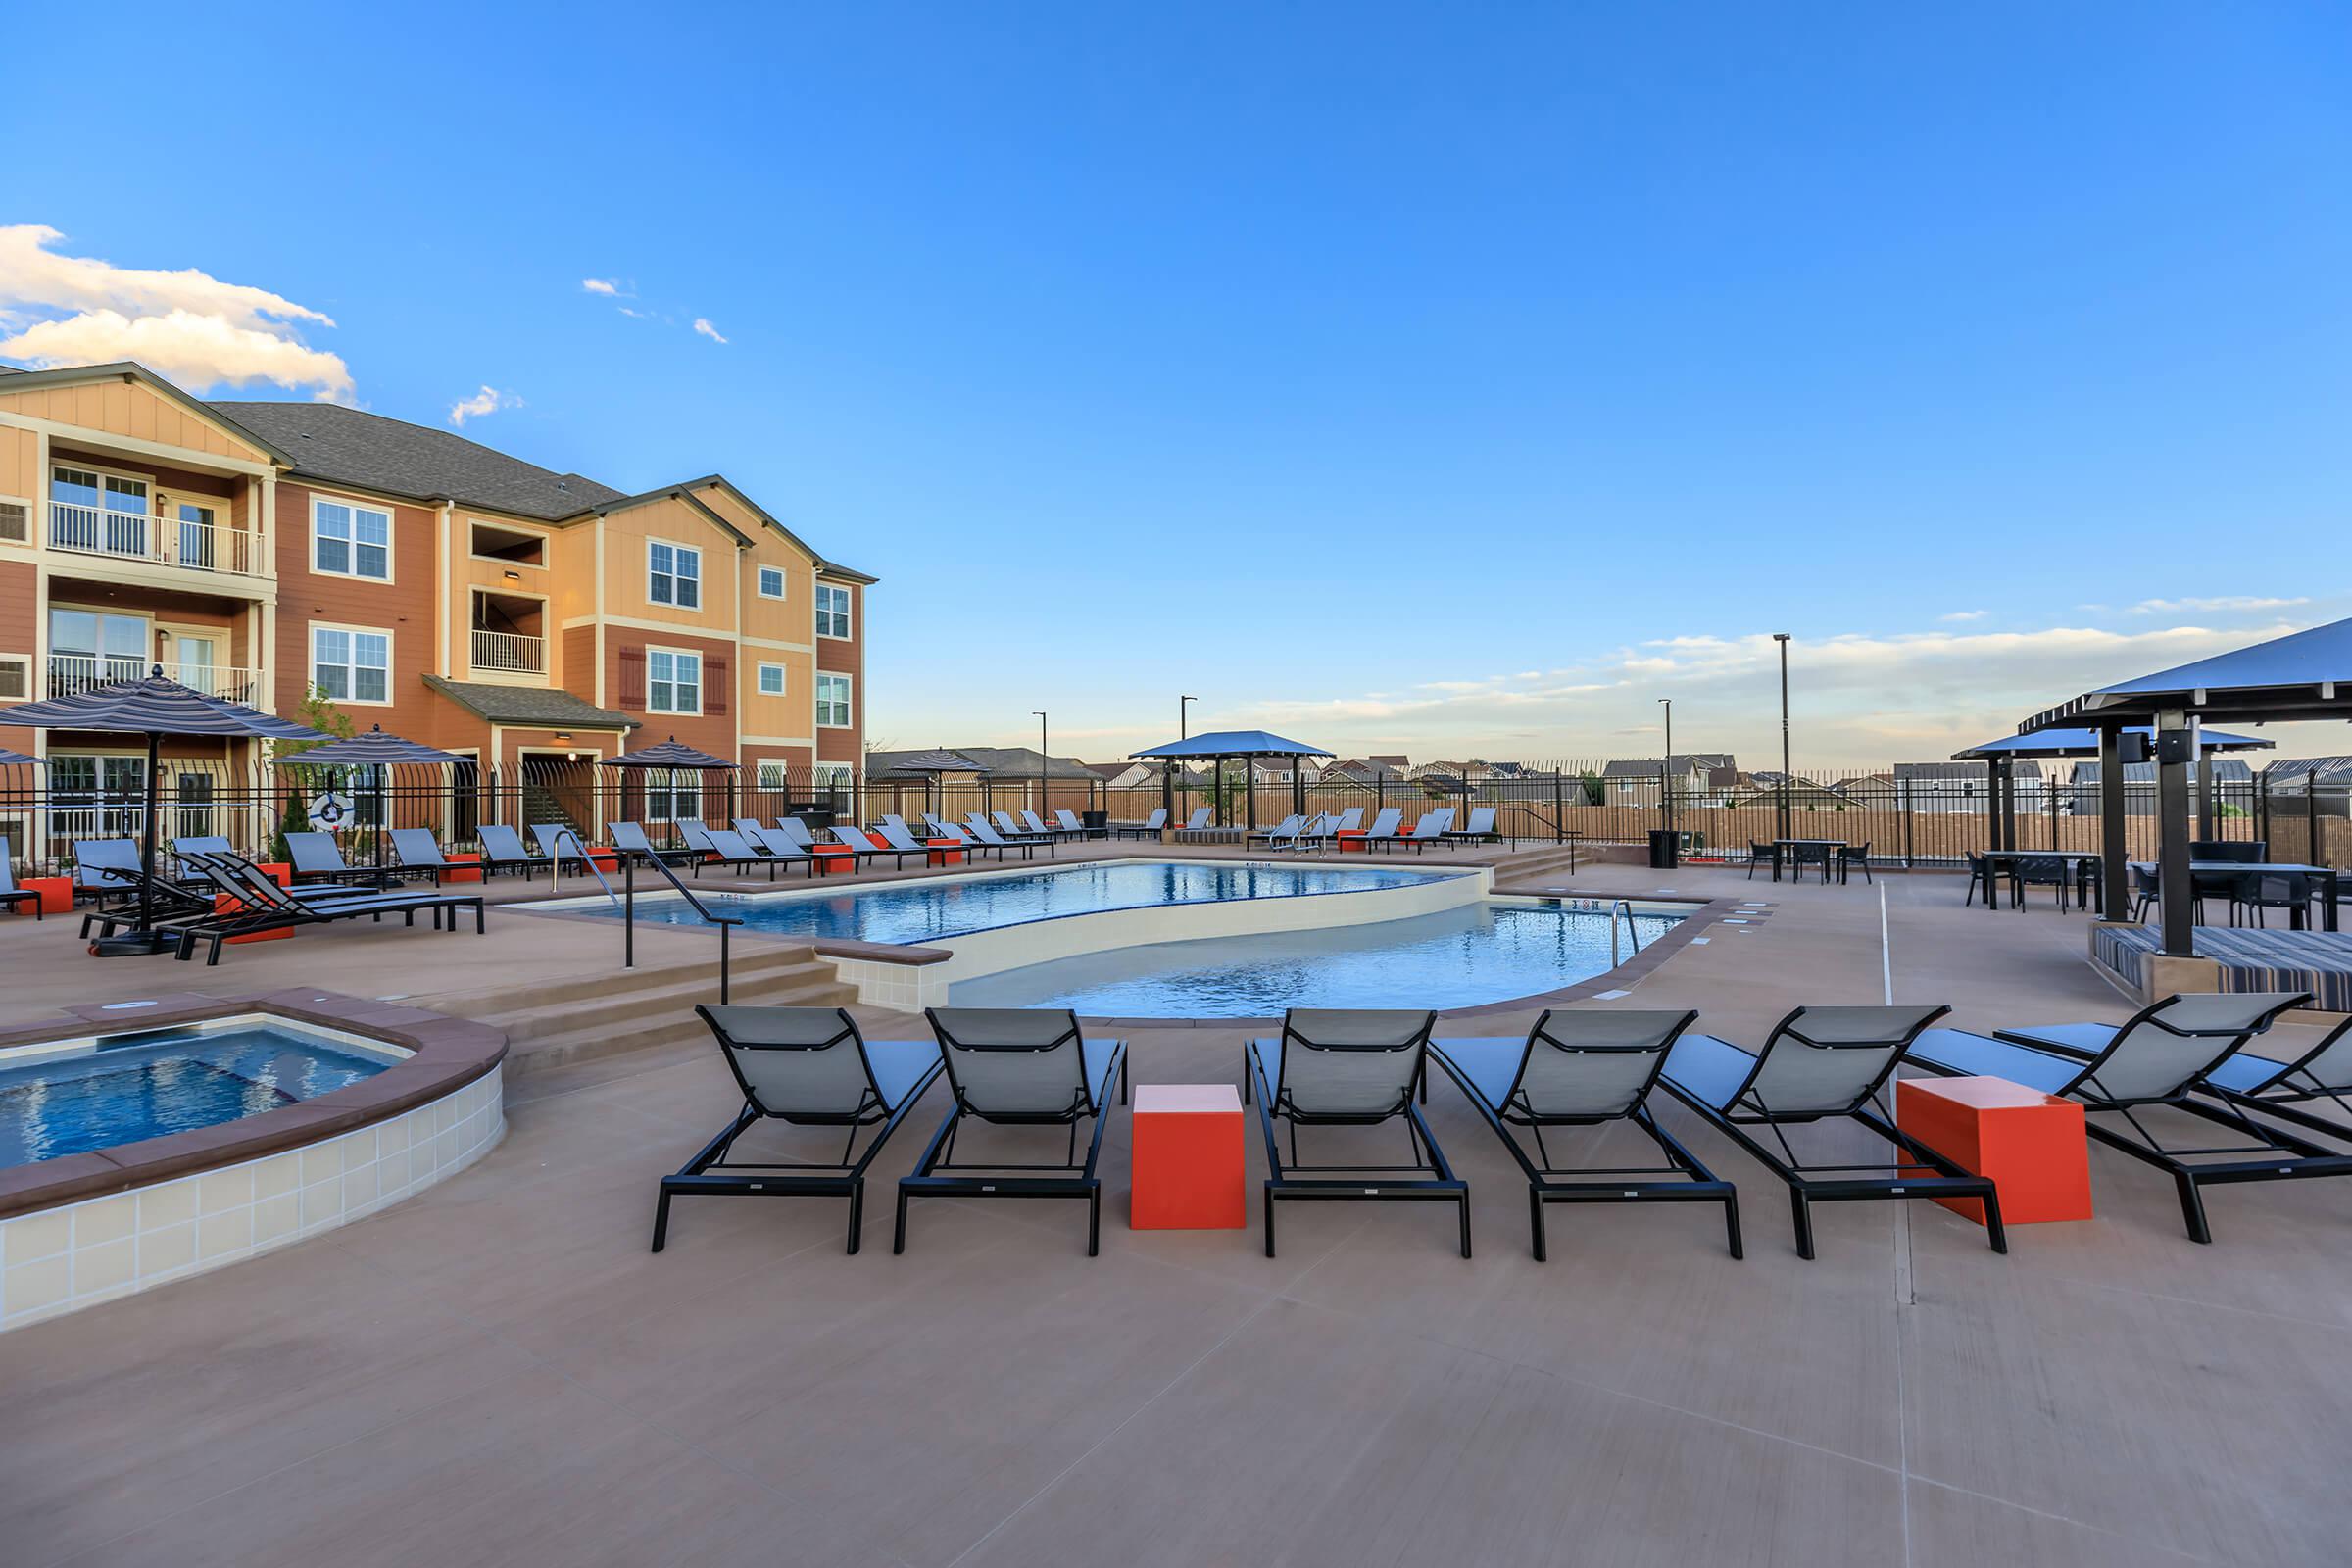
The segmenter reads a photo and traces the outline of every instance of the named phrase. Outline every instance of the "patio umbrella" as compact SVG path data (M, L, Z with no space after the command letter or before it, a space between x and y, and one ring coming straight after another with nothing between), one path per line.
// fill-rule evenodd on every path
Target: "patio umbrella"
M22 764L44 765L45 760L0 748L0 765L15 765Z
M466 758L387 733L377 723L367 732L274 760L277 765L287 767L311 765L372 766L378 804L374 850L376 870L381 871L383 864L383 844L389 820L385 805L387 768L395 763L440 765L472 761Z
M686 770L734 772L740 765L679 742L673 735L662 742L602 760L600 766L640 771L665 771Z
M992 770L973 760L952 750L935 749L914 754L900 760L889 769L891 773L921 773L926 777L926 805L935 811L944 808L944 802L936 797L939 775L956 772L986 774ZM903 810L903 803L894 798L893 806Z
M315 741L331 739L318 731L225 699L209 696L162 676L160 663L147 678L107 684L68 696L0 709L0 724L52 729L77 729L145 735L147 744L138 922L136 928L91 944L97 956L150 955L163 951L171 939L151 927L159 788L158 746L163 735L251 736Z

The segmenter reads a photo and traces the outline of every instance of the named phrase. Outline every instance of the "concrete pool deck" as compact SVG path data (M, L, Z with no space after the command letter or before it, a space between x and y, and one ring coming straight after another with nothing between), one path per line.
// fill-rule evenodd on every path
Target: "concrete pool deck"
M918 1204L906 1256L889 1254L889 1204L869 1202L865 1251L841 1254L838 1200L681 1202L663 1254L646 1252L655 1185L727 1119L737 1100L717 1054L683 1018L674 1044L535 1075L509 1087L507 1141L474 1167L389 1211L233 1268L1 1336L0 1541L17 1563L717 1563L890 1565L1559 1563L2025 1564L2344 1561L2352 1519L2340 1477L2352 1422L2352 1182L2230 1188L2212 1198L2216 1245L2189 1244L2163 1177L2094 1146L2094 1221L2015 1229L2004 1258L1967 1221L1925 1203L1822 1207L1820 1262L1796 1259L1779 1184L1674 1105L1660 1117L1741 1192L1749 1256L1734 1263L1705 1209L1634 1205L1554 1210L1548 1265L1528 1257L1523 1182L1455 1093L1437 1086L1430 1121L1473 1194L1477 1258L1454 1256L1448 1218L1427 1205L1346 1204L1286 1211L1281 1257L1263 1259L1253 1232L1131 1232L1125 1227L1128 1118L1106 1133L1103 1256L1086 1259L1077 1205ZM1698 1006L1709 1031L1751 1042L1792 1004L1880 1000L1882 888L1895 997L1953 1002L1961 1027L2125 1016L2130 1006L2086 965L2083 915L1963 909L1956 875L1792 887L1718 869L1602 866L1498 882L1514 890L1733 900L1731 918L1654 967L1620 1004ZM217 971L161 960L64 960L57 922L0 921L0 978L11 1011L165 989L249 990L301 978L368 996L415 986L420 956L458 1012L506 966L594 976L612 956L570 922L499 918L488 941L352 929L235 950ZM1135 1082L1234 1081L1240 1030L1131 1029ZM938 1090L875 1171L895 1181L946 1102ZM708 961L696 933L640 932L641 952L677 964ZM861 1007L869 1034L902 1033L912 1019ZM1583 1142L1634 1159L1623 1128ZM1525 1011L1480 1018L1481 1033L1523 1029Z

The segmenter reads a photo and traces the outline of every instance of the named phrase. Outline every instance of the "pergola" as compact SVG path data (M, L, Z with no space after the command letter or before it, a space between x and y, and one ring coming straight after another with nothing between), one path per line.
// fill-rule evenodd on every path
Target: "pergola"
M2017 850L2015 765L2018 760L2100 756L2098 731L2086 728L2068 728L2006 736L1952 754L1953 761L1982 760L1987 763L1990 798L1987 804L1991 850ZM2269 749L2277 744L2271 740L2204 729L2198 737L2202 753ZM2212 769L2198 768L2198 783L2204 818L2209 824L2212 813ZM2143 726L2125 732L2149 737L2152 732ZM2101 786L2104 790L2108 767L2101 765Z
M1227 825L1221 763L1228 760L1288 759L1292 763L1294 810L1304 812L1304 786L1298 761L1307 757L1334 757L1330 751L1280 737L1261 730L1210 732L1132 754L1133 759L1164 760L1171 765L1162 785L1172 810L1174 765L1185 760L1207 760L1211 764L1212 794L1218 825ZM1256 827L1253 781L1246 790L1246 825L1252 830Z
M2187 765L2196 754L2196 728L2208 719L2238 723L2352 720L2352 618L2298 632L2090 692L2026 720L2018 729L2021 736L2086 727L2096 733L2100 762L2106 908L2126 907L2124 799L2118 754L2120 739L2130 728L2152 727L2155 743L2163 952L2174 957L2194 954L2193 898L2189 849Z

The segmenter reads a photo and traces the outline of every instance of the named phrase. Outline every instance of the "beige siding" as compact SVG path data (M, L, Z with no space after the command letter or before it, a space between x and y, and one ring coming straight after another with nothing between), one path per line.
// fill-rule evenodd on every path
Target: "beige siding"
M67 387L52 387L0 393L0 410L111 434L180 448L194 453L248 462L267 462L269 456L145 386L116 379Z

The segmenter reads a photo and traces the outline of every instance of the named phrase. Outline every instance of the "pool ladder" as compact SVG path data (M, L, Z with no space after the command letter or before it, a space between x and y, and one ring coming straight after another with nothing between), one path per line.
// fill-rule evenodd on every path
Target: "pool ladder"
M1609 911L1610 929L1612 949L1612 968L1616 967L1620 961L1618 915L1623 910L1625 929L1632 941L1634 954L1638 956L1641 951L1640 938L1633 911L1628 901L1618 899L1612 902Z

